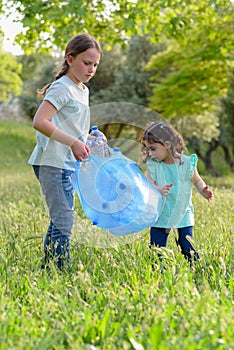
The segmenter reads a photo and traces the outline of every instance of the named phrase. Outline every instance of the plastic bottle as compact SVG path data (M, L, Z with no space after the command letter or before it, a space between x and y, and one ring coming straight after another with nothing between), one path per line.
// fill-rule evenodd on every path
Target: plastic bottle
M98 126L92 126L91 131L88 137L87 144L90 149L91 153L91 155L97 155L104 158L104 157L108 157L109 153L106 136L105 136L103 132L101 132L98 128Z
M122 158L126 160L126 162L127 160L129 164L133 164L131 163L135 164L135 162L129 158L126 157L121 151L119 147L114 147L112 151L112 158Z
M113 150L112 156L115 157L120 157L121 156L121 152L119 147L114 147Z

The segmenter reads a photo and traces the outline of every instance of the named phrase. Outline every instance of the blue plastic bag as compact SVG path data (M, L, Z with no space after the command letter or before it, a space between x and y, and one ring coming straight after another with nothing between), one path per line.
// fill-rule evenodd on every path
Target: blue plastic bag
M120 236L140 231L147 227L152 226L156 223L160 213L162 205L162 199L161 195L142 173L137 164L121 154L121 156L111 156L107 158L103 158L98 156L90 156L88 161L82 162L77 161L76 166L75 173L73 177L73 186L79 197L81 205L85 214L91 221L95 225L110 232L116 236Z

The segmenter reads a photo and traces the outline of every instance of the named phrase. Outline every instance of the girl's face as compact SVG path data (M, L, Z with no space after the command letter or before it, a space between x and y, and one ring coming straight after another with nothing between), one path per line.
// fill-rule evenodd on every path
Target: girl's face
M85 51L79 54L76 57L72 57L70 54L67 58L67 62L69 66L69 67L68 71L66 75L78 85L82 87L81 83L83 82L87 82L95 75L101 56L97 49L93 48L90 48Z
M171 164L175 162L174 161L171 155L166 146L159 143L149 143L146 139L144 142L147 149L151 158L156 161L162 161L165 163Z

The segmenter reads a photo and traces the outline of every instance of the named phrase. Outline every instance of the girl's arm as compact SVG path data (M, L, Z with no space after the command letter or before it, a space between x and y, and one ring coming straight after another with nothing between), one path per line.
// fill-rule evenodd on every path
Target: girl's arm
M71 147L72 151L74 155L77 160L82 160L88 157L89 153L89 148L82 142L75 137L63 131L54 125L51 121L52 118L57 111L57 109L48 101L44 100L39 107L34 117L33 122L33 127L48 137L50 137L59 142Z
M213 198L213 192L206 184L199 174L197 170L198 169L195 169L194 174L192 180L193 183L199 193L205 198L209 201L211 201Z
M148 168L146 171L146 177L149 181L150 183L154 185L154 186L162 195L167 196L168 196L169 191L170 189L173 185L174 184L169 184L162 186L157 186L155 182L151 177Z

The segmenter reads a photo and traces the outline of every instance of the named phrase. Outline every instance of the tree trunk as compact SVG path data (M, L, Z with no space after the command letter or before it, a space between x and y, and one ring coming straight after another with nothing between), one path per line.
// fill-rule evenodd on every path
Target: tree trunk
M221 173L216 169L215 168L212 162L212 154L215 149L219 146L219 141L214 141L209 144L210 146L206 153L204 157L204 162L207 169L208 170L210 170L213 176L220 177L221 175Z
M204 162L206 169L210 171L212 175L218 177L222 175L216 170L212 162L212 154L214 150L218 147L219 143L218 141L213 141L213 142L209 144L209 147L207 151L204 155L201 153L199 145L195 146L194 148L195 152L200 159Z
M230 167L233 172L234 170L234 160L233 160L231 155L230 152L229 148L227 146L223 144L221 144L221 146L224 152L224 157L226 162Z

